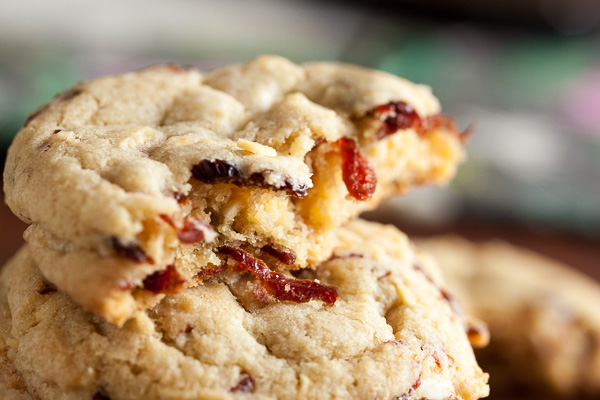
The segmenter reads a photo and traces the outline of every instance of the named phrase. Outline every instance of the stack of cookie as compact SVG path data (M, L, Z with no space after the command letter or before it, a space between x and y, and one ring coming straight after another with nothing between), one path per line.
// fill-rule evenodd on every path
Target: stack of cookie
M5 266L0 282L0 392L5 398L80 399L477 399L488 394L487 376L477 365L466 332L467 324L431 257L416 250L406 236L395 228L355 219L361 211L373 209L385 198L421 184L442 184L451 179L463 156L463 136L450 118L441 114L439 104L429 89L384 73L336 63L312 63L299 66L279 57L261 57L247 64L229 66L204 74L194 69L166 65L94 80L74 87L32 113L9 151L4 178L6 199L13 212L30 225L25 234L27 245ZM482 334L471 330L471 340L483 341Z

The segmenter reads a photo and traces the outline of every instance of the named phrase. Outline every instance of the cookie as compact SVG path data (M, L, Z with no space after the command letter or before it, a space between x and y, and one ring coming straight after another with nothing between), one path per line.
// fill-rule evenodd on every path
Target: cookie
M441 237L417 242L420 246L434 255L443 271L448 283L467 310L487 322L491 333L491 345L477 354L481 364L491 372L494 393L512 395L530 393L554 392L565 398L598 398L600 391L600 284L565 265L532 252L500 241L473 243L457 237Z
M391 227L356 220L340 230L332 257L314 270L304 269L293 273L298 277L337 287L339 298L331 307L316 299L299 305L255 295L263 289L254 277L237 273L226 273L163 299L157 306L138 313L121 328L84 309L43 278L26 247L6 266L0 279L0 382L14 392L27 392L41 399L320 399L475 399L488 395L487 377L477 365L460 316L447 299L436 266L416 253L404 234Z
M205 74L191 68L163 65L121 75L101 78L74 86L31 114L9 150L3 181L7 203L16 215L31 225L25 236L44 276L85 307L120 325L138 310L156 304L165 293L148 289L146 281L169 273L189 287L220 264L219 249L224 246L244 247L277 269L297 269L317 264L330 256L332 231L364 210L374 208L381 200L420 184L443 184L451 178L463 156L463 136L449 117L440 114L439 103L427 88L385 73L337 63L314 63L297 65L279 57L261 57L247 64L230 66Z

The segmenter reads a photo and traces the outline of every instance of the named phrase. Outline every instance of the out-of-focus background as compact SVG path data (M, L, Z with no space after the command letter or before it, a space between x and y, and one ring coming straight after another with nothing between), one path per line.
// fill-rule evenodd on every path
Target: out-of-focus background
M281 54L295 61L340 60L377 68L432 86L447 113L455 117L462 128L473 122L477 129L468 146L469 157L449 189L424 188L390 202L370 217L393 222L409 233L423 236L453 231L472 239L499 237L557 258L600 280L600 55L600 0L440 0L316 1L302 0L206 1L180 0L82 1L0 0L0 145L2 157L29 112L61 90L81 80L169 61L208 69L228 62L248 60L261 53ZM5 261L22 242L21 233L24 227L4 206L0 213L0 262Z

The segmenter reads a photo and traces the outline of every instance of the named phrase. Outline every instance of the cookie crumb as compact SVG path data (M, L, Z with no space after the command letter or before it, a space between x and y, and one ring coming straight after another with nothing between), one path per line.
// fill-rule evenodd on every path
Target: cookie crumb
M274 148L244 139L239 139L237 142L237 146L251 153L268 157L277 157L277 152Z

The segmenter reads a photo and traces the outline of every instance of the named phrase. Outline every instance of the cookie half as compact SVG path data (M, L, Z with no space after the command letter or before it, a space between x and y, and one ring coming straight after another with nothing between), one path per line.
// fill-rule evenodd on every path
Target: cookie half
M299 305L255 295L262 290L255 279L247 275L227 273L164 299L157 306L139 313L121 328L86 311L44 279L26 247L5 267L0 280L0 383L14 392L27 392L41 399L209 399L475 399L488 395L487 377L478 366L464 330L463 322L444 293L438 270L431 260L416 253L405 236L393 227L357 221L341 230L333 256L315 269L295 272L298 277L337 287L339 299L331 307L316 299Z
M435 256L449 284L468 312L483 319L489 326L491 337L490 345L478 354L482 365L491 371L494 393L527 398L536 394L553 392L563 398L599 398L600 391L600 284L565 265L530 251L499 241L473 243L459 237L449 236L418 241L419 245Z
M9 150L4 178L6 201L16 215L32 225L25 236L45 277L87 308L116 323L122 323L136 311L157 302L163 292L149 289L145 279L175 270L179 281L192 286L199 274L220 264L219 249L223 246L243 247L279 269L295 269L317 264L330 256L331 231L364 210L374 208L382 199L416 185L445 183L452 177L463 156L462 136L450 118L440 114L439 103L427 88L385 73L337 63L316 63L297 65L279 57L261 57L245 65L233 65L205 74L194 69L165 65L79 84L32 113Z

